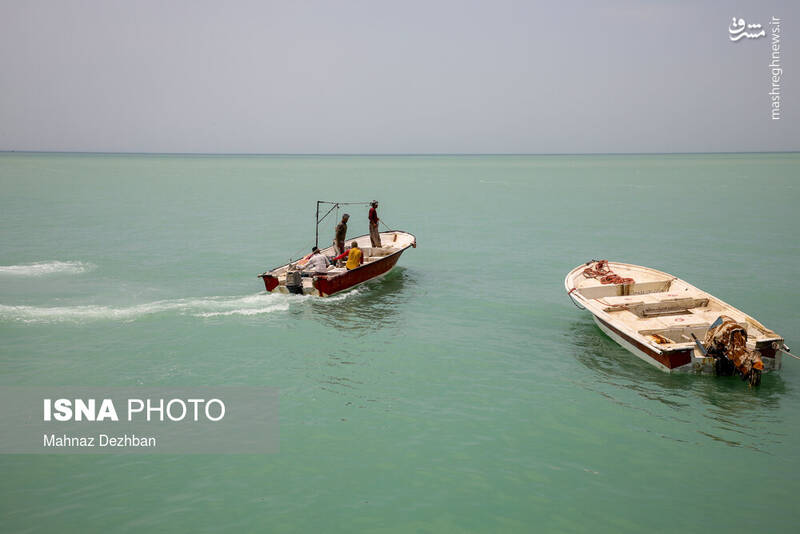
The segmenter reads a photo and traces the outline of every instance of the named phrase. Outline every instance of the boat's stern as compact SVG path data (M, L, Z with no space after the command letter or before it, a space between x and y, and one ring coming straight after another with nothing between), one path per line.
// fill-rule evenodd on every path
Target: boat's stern
M258 276L263 279L265 286L267 292L272 292L279 284L279 277L275 276L268 272L266 272L259 275Z
M316 288L316 281L318 277L310 277L302 276L301 271L291 271L279 272L271 271L258 275L264 282L266 291L272 293L292 294L301 295L314 295L321 296L319 292Z

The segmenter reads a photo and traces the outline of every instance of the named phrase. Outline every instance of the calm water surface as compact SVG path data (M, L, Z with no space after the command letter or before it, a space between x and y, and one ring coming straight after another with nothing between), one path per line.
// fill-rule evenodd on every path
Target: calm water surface
M0 456L0 531L217 532L221 531L338 532L489 532L796 531L800 488L800 361L788 360L756 390L735 379L664 375L621 349L566 299L562 279L571 268L595 257L647 265L674 274L749 312L798 348L799 248L795 213L799 198L800 155L790 154L734 155L485 157L219 157L0 154L0 382L4 385L174 386L209 385L273 386L280 389L280 454L256 456L203 455ZM265 294L256 274L313 245L314 200L366 200L381 199L381 216L390 226L415 233L419 247L404 254L397 269L384 279L328 300ZM367 233L366 208L351 209L350 235ZM334 227L326 221L321 234L329 241Z

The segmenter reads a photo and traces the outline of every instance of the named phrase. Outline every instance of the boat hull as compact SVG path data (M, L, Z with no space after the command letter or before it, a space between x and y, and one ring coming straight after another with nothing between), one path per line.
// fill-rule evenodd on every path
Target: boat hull
M318 292L319 296L326 297L352 288L370 280L378 278L385 275L395 267L404 250L401 250L395 253L336 276L322 276L314 277L313 282L313 286Z
M621 346L642 360L665 372L678 372L682 371L687 372L693 370L692 361L692 351L688 349L677 351L664 352L658 353L645 345L632 338L598 317L593 315L593 318L598 327L609 337Z
M685 350L663 352L659 354L633 339L596 316L593 315L594 322L606 335L635 356L662 371L669 373L681 373L714 374L714 360L710 357L704 357L694 350L684 349ZM770 347L761 350L762 360L764 367L764 371L776 371L780 369L782 364L782 353Z

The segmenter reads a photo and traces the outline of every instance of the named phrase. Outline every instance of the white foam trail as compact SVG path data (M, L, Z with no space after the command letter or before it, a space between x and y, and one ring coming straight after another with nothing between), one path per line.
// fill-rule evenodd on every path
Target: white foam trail
M223 316L241 315L245 316L262 314L266 313L270 313L274 311L284 311L289 308L286 306L273 306L254 309L246 308L231 310L223 312L210 312L195 314L193 316L206 318L210 317Z
M321 299L317 297L310 297L318 300L323 303L336 302L340 301L357 296L363 292L365 288L365 283L354 288L332 296Z
M53 274L79 274L96 269L96 265L89 263L77 261L48 261L17 265L0 266L0 275L38 277Z
M165 300L125 307L117 307L93 305L80 306L49 307L0 305L0 321L17 321L29 323L66 322L78 322L98 320L132 321L144 316L170 312L198 317L209 317L231 315L255 315L288 310L290 301L285 296L262 293L243 297L206 297L202 298Z
M196 317L209 317L238 315L249 316L288 310L289 306L289 300L286 295L272 294L258 294L240 298L229 298L221 300L213 300L209 301L208 299L196 300L192 303L195 308L211 308L215 311L208 311L200 313L192 313ZM234 309L219 309L219 308L231 307Z

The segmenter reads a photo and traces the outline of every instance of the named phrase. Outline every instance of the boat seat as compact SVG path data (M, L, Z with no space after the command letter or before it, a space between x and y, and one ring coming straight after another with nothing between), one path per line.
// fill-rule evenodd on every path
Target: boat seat
M370 247L369 250L368 256L382 257L383 256L389 255L394 251L389 247Z
M681 296L677 294L662 294L656 294L607 297L600 302L609 305L603 309L608 312L613 311L628 310L641 317L649 317L678 314L687 314L698 308L705 308L709 302L707 298L695 298L688 296Z
M605 304L609 307L633 307L656 302L658 302L649 295L629 295L625 296L615 296L603 297L598 301L602 304Z
M707 328L711 325L705 318L687 314L688 315L669 316L655 317L636 321L636 327L639 333L647 333L663 331L671 329L696 328Z
M618 321L632 330L642 334L653 332L659 332L673 327L673 325L666 323L662 317L643 319L629 312L627 312L617 318Z
M687 297L680 298L661 300L649 305L645 305L642 311L642 315L660 315L666 313L680 313L684 312L689 313L694 309L703 307L708 304L708 299L704 298L698 298Z
M671 280L657 281L635 282L632 284L603 284L597 279L591 278L589 279L580 279L577 283L578 290L586 299L606 298L620 296L627 296L640 297L660 292L666 291L670 286ZM623 295L623 293L628 293L628 295Z
M701 318L710 325L722 315L727 315L732 318L741 326L744 328L748 328L748 323L745 317L735 314L729 310L725 311L717 309L700 308L690 310L692 314L699 318Z

